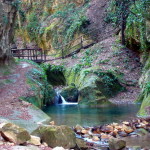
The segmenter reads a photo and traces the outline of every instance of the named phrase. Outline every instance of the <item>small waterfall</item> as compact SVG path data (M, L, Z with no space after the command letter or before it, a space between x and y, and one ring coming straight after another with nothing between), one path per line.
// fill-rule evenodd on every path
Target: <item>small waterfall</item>
M75 105L79 104L77 103L73 102L75 103L67 102L64 97L60 95L60 90L59 89L55 89L56 94L55 99L55 104L58 105Z
M63 96L60 95L60 97L62 101L61 105L77 105L79 103L71 103L66 101Z

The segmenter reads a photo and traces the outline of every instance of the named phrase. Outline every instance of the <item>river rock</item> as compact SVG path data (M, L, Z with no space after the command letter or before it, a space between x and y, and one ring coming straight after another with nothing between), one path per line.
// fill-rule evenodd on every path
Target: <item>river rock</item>
M31 134L31 138L28 143L39 146L40 145L41 145L40 139L41 140L39 137L35 136L32 136Z
M148 131L142 128L138 129L137 129L133 132L136 134L140 136L143 136L148 134Z
M102 131L106 133L110 133L113 132L114 129L113 126L109 125L105 126L102 128Z
M56 147L51 150L66 150L62 147Z
M76 125L75 128L76 133L77 132L80 132L85 129L81 126L80 125Z
M99 137L97 136L93 136L92 140L95 141L100 141Z
M111 138L110 140L109 138L109 146L110 150L118 150L122 149L126 147L126 142L123 140L115 138Z
M111 136L103 133L101 135L101 139L104 140L108 140L110 137Z
M11 147L11 150L39 150L41 149L35 146L31 145L29 146L15 146Z
M16 125L11 123L8 123L4 125L1 130L1 134L3 138L7 141L12 142L18 144L22 144L28 141L28 139L29 141L31 137L27 130L24 130L26 129L20 127Z
M57 146L63 147L67 149L74 148L76 145L76 139L75 134L72 130L72 129L67 126L64 125L60 126L53 126L47 125L49 126L41 126L36 130L32 133L32 135L39 136L44 143L45 141L48 145L49 146L53 148Z
M81 149L87 149L88 147L86 143L86 142L81 139L76 138L76 142L78 147Z

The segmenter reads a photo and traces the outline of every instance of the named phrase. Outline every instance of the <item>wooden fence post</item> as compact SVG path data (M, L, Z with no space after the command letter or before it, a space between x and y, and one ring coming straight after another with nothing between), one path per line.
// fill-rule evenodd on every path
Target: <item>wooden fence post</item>
M35 53L36 57L36 62L37 60L37 50L35 48L36 55Z
M44 50L44 62L46 62L46 50Z
M40 49L41 55L41 60L42 62L43 58L42 55L43 57L42 50L42 49Z
M27 54L28 56L27 57L29 61L29 54L30 56L29 52L31 51L27 50Z
M83 39L81 35L81 49L83 46Z
M64 59L64 47L62 47L62 59Z

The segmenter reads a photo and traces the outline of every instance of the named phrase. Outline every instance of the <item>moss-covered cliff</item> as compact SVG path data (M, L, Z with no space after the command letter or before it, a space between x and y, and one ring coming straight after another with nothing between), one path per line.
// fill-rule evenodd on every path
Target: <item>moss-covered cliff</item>
M65 44L71 41L70 45L78 44L80 41L80 39L76 40L75 43L72 40L77 38L85 33L84 29L88 21L86 16L85 15L86 10L88 5L88 0L65 0L61 1L55 0L51 0L27 1L23 0L19 7L17 28L16 31L16 37L21 37L24 43L23 47L24 46L29 43L35 43L37 46L50 51L50 53L56 51L59 53L60 49L58 47L63 44Z
M150 53L148 54L147 52L148 57L147 62L146 60L145 66L143 70L143 73L141 77L139 82L142 90L140 95L137 101L138 102L142 103L141 106L141 108L138 114L139 116L143 116L145 117L149 115L150 115Z

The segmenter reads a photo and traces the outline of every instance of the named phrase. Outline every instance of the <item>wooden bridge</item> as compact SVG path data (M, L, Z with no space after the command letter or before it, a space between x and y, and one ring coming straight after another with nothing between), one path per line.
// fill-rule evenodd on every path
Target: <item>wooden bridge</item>
M31 48L19 49L15 48L17 49L11 49L12 56L15 57L19 58L20 59L24 59L31 60L37 63L41 63L46 62L46 51L42 51L44 50L38 48L36 49L37 48L31 49L33 48L29 49Z
M99 42L113 35L114 34L109 34L105 37L102 37L102 39L98 41L92 42L86 45L82 43L86 42L82 40L84 39L83 38L82 36L76 39L72 42L70 42L66 44L59 47L53 49L60 50L58 51L60 52L55 54L60 56L62 57L57 57L49 59L51 56L52 55L47 55L47 50L43 50L39 48L33 48L29 49L31 48L19 49L15 48L11 49L12 56L15 57L19 58L20 59L26 59L31 60L37 63L43 63L49 61L51 61L59 59L63 59L71 56L81 51L81 49L86 49L90 47L98 42ZM72 45L73 42L77 41L78 39L78 44L73 46ZM106 32L108 33L114 31L114 28L113 30ZM66 54L66 52L69 52L69 54Z

